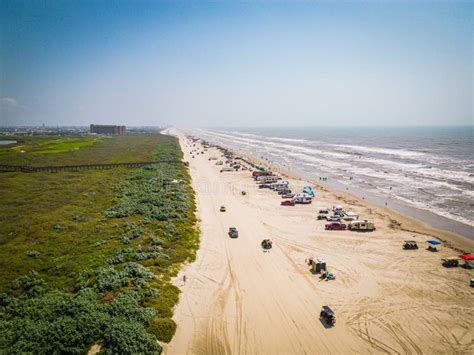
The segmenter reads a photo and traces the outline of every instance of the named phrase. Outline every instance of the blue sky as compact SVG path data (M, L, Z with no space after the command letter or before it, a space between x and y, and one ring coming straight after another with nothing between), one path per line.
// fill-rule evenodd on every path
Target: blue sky
M129 125L228 126L398 125L455 125L472 124L473 7L471 2L442 1L438 2L381 1L351 2L251 1L247 2L141 1L21 1L1 0L0 5L1 46L0 57L0 125L46 124L51 125L86 125L90 123L117 123Z

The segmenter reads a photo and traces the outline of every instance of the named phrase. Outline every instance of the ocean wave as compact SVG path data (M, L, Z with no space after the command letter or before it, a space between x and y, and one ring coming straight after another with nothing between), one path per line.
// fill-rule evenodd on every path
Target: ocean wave
M202 132L207 132L211 137L214 136L225 138L232 143L237 142L255 147L256 146L262 148L266 146L271 146L276 150L281 149L281 154L290 151L297 152L313 156L330 157L342 160L342 163L347 164L348 163L356 165L359 163L364 163L375 164L387 169L393 169L423 177L428 177L437 180L450 180L457 181L461 183L474 183L474 177L470 172L449 170L434 167L430 168L426 166L429 162L421 163L404 163L385 159L362 156L355 158L348 153L323 150L309 147L264 141L248 138L235 137L235 135L207 130L202 130ZM337 166L333 160L331 166ZM386 150L384 147L377 150ZM349 145L346 147L354 147ZM375 150L377 148L369 148Z
M271 136L259 135L234 131L221 131L213 130L217 132L229 133L240 136L249 137L253 137L259 139L272 140L284 142L296 142L301 143L312 142L316 142L311 140L311 141L304 139L289 138L281 137L275 137Z
M392 155L399 156L404 158L421 157L426 155L426 153L415 151L400 149L392 149L388 148L372 147L352 145L336 144L331 145L337 149L342 149L343 151L347 151L347 149L354 150L367 153L375 153L387 155Z
M419 209L427 211L446 218L466 224L470 226L474 226L474 221L447 210L441 208L433 205L427 202L423 202L409 198L397 195L390 196L395 199L405 203L405 204L413 206Z

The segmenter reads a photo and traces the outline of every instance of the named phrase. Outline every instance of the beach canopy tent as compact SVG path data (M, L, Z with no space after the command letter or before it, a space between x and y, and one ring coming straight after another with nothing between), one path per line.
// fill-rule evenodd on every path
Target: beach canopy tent
M474 256L473 256L469 254L462 254L464 255L460 255L459 257L464 260L469 261L474 260Z
M432 245L438 245L442 243L436 240L428 240L427 242Z

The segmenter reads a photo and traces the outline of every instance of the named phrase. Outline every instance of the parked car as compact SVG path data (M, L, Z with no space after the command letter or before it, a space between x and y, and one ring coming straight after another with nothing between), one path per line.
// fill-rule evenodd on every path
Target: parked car
M293 198L295 195L292 193L287 193L282 195L281 194L282 198Z
M416 241L415 241L409 240L411 241L405 241L403 247L403 249L407 250L411 250L418 249L418 246Z
M229 230L228 235L229 233L230 238L238 238L238 232L237 228L233 227L230 227Z
M347 226L345 224L338 222L333 222L325 225L325 229L328 230L345 230Z
M320 318L324 320L329 326L334 326L336 322L336 319L334 314L332 310L327 306L323 306L321 311L320 314Z
M271 249L272 247L272 241L269 239L264 239L263 241L262 239L261 245L263 249Z
M295 205L294 201L290 200L286 200L281 202L281 206L293 206Z
M459 261L457 257L448 257L442 259L442 265L445 267L449 268L454 267L458 267L459 265Z
M341 216L334 215L332 216L330 216L326 217L327 221L332 222L339 222L341 218L339 217Z
M288 189L284 190L279 190L278 193L279 195L290 194L292 191Z
M220 212L226 212L226 207L225 206L221 206L220 208Z
M329 213L328 209L321 209L323 210L319 210L319 214L327 214L325 215L329 214Z

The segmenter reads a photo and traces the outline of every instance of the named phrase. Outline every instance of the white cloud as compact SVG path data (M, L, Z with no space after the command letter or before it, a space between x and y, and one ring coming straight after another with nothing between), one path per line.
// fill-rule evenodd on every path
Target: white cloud
M1 97L0 100L0 110L7 110L22 109L26 109L26 107L24 106L19 104L14 98L8 97Z

